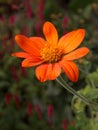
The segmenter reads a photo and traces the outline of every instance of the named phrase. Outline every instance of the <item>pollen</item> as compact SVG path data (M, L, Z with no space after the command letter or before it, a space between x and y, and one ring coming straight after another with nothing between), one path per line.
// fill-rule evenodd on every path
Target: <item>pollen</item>
M41 49L40 53L41 55L41 59L45 61L45 62L52 63L59 62L57 61L61 60L63 53L62 47L61 49L57 47L53 47L45 46L45 47Z

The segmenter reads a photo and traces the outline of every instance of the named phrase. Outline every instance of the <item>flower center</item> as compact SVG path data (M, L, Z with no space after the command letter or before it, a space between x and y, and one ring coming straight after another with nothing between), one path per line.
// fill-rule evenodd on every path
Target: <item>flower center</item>
M60 60L61 60L63 54L63 50L59 48L51 46L52 47L48 46L45 46L45 47L41 49L41 54L40 52L41 56L41 59L45 61L46 62L50 63L54 63Z

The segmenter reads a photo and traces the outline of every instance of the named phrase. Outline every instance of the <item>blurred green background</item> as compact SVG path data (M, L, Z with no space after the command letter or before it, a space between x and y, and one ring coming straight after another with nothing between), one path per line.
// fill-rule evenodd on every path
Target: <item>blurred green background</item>
M34 68L21 68L21 59L16 58L11 56L11 53L19 50L19 48L15 42L14 37L17 34L22 34L28 36L39 36L43 37L42 28L44 21L51 21L56 27L58 31L60 37L68 32L78 28L86 28L86 35L84 40L81 46L87 46L91 50L89 54L85 57L76 61L76 63L79 67L80 71L80 75L78 83L73 83L68 80L64 74L62 75L68 83L72 87L77 91L83 89L81 93L89 97L93 97L89 100L97 100L98 96L98 92L92 94L89 90L94 86L96 89L98 86L98 5L97 0L35 0L0 0L0 130L36 130L92 130L91 123L92 121L90 116L87 115L91 113L87 111L90 109L80 101L76 100L76 102L72 105L72 101L73 95L68 92L63 88L55 81L48 81L44 83L40 83L36 77ZM98 118L96 115L96 120L94 119L96 123L96 127L94 130L98 130ZM80 112L77 117L78 110Z

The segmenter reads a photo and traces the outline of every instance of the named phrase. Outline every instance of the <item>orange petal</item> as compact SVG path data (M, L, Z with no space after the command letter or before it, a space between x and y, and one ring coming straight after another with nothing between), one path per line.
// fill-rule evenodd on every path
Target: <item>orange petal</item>
M43 32L48 43L53 45L57 44L58 40L58 33L55 27L52 23L48 22L45 22L44 26L43 27Z
M41 47L42 49L43 47L46 43L46 42L43 38L39 37L30 37L29 39L34 43L33 47L35 44L35 49L37 46L37 48L40 52Z
M45 82L47 79L46 74L48 66L48 64L43 64L39 66L36 68L36 75L38 79L42 82Z
M82 57L86 55L89 51L89 49L85 47L82 47L64 56L64 59L67 60L74 60Z
M83 29L80 29L73 31L61 37L58 44L60 47L64 48L65 53L67 53L75 49L80 45L84 38L85 34L85 30Z
M34 58L31 57L29 57L25 59L22 61L22 67L30 67L38 65L42 63L42 62L44 62L39 59L35 57L36 58L32 57Z
M53 80L57 78L60 74L61 72L61 68L59 64L60 63L57 63L53 64L49 64L48 66L46 75L49 80Z
M16 35L15 38L16 41L19 46L25 51L34 55L39 56L40 55L38 49L38 43L36 47L36 43L34 41L32 42L33 41L23 35ZM39 41L38 40L38 42L39 42Z
M47 80L54 80L55 79L59 76L61 72L61 68L59 64L58 63L54 64L50 64L52 63L48 64L43 64L37 67L36 69L36 73L37 77L41 82L45 82Z
M17 53L12 53L12 57L13 56L21 58L26 58L30 56L28 53L24 52L15 52Z
M61 62L60 60L60 64L62 68L68 77L72 82L77 82L78 80L79 75L79 71L75 63L74 63L70 61L66 61L62 60Z

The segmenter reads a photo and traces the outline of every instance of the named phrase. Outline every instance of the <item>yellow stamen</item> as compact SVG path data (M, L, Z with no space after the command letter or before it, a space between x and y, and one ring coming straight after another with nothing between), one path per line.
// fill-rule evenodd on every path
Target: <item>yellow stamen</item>
M57 47L49 46L45 46L45 47L41 49L40 53L41 55L41 59L45 61L45 62L54 63L58 61L62 58L63 52L63 50Z

